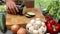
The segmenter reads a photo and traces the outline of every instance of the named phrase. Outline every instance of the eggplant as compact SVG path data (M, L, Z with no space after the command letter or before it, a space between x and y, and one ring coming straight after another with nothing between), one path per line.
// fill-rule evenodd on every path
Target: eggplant
M20 5L22 4L18 5L17 6L17 7L19 11L18 13L17 11L17 14L22 15L24 15L24 11L23 10L25 5Z

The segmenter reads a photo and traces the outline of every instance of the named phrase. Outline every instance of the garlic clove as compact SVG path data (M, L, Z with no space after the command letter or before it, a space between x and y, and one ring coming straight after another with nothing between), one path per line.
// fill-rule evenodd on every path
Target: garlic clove
M38 29L39 33L41 32L44 33L44 27L42 26Z
M45 25L44 32L45 33L47 29Z
M33 34L38 34L38 30L33 30Z
M38 30L39 33L42 33L42 29L40 27Z
M26 25L26 28L28 28L32 26L33 25L29 23L29 24Z
M33 18L30 22L31 24L35 23L35 20Z
M34 27L35 30L38 30L39 28L38 24L37 26L36 24Z
M44 28L45 27L41 26L41 29L44 30Z
M42 26L41 27L42 33L45 33L46 32L46 28Z
M40 21L40 18L36 18L36 21Z
M42 26L45 26L45 24L46 23L42 22Z
M34 29L34 26L30 26L32 27L29 27L29 32L32 33Z
M43 34L41 31L39 34Z
M41 21L36 21L35 23L36 25L41 26L42 25Z

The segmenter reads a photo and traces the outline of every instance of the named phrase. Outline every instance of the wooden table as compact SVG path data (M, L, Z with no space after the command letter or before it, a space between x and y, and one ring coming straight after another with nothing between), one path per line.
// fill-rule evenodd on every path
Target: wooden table
M20 24L21 26L21 24L25 24L29 23L29 22L32 18L28 18L25 16L16 15L8 14L7 12L6 19L6 25ZM36 15L37 16L33 17L35 19L36 18L40 18L42 22L43 20L45 23L45 18L44 17L40 11L41 10L39 10L35 8L26 8L25 12L26 11L29 12L30 11L34 12Z

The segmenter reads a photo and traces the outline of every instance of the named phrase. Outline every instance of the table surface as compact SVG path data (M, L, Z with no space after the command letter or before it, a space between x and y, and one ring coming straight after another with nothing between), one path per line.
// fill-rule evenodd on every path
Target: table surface
M24 16L16 15L12 15L7 13L6 18L6 25L10 25L17 24L27 24L32 18L28 18ZM42 20L40 21L45 21L45 19L40 10L39 10L35 8L26 8L25 12L26 11L27 12L31 11L35 13L36 15L37 16L33 17L35 19L36 18L40 18Z

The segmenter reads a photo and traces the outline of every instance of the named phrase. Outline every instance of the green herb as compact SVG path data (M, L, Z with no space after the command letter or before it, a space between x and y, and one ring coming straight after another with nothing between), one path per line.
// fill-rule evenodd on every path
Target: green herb
M6 5L0 5L0 12L5 12L6 10Z
M53 16L55 18L56 18L60 19L60 15L58 11L60 7L60 3L59 0L53 0L49 5L46 11L47 12L49 12L46 14L49 14Z

